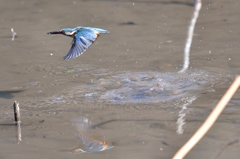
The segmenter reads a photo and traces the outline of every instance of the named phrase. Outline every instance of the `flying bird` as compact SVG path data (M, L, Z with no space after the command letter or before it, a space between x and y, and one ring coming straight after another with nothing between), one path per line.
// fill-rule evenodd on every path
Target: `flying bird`
M89 48L91 44L93 44L95 40L99 37L101 33L109 33L109 31L104 29L88 27L79 26L75 28L64 28L59 31L54 31L46 33L49 34L62 34L73 38L71 45L71 47L67 55L62 58L65 60L69 60L67 59L75 58L79 56Z

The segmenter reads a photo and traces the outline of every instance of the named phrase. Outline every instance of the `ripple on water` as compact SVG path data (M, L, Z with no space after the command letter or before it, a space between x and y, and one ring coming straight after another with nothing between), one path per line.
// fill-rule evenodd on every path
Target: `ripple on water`
M98 99L101 101L114 103L118 104L131 103L163 103L183 98L195 96L206 91L212 90L214 89L214 85L220 82L215 75L215 76L208 74L204 71L193 72L189 72L185 74L173 73L149 72L131 72L122 74L116 74L109 76L105 76L94 82L90 85L83 85L73 89L72 92L75 92L76 97L83 98L81 97L92 99L90 98Z
M226 80L220 78L221 75L215 75L209 74L205 71L196 71L194 72L188 72L183 74L166 72L168 73L154 72L135 72L115 73L99 74L93 73L94 76L98 76L91 83L80 85L64 92L64 95L60 93L54 98L49 99L47 103L58 103L62 101L69 103L70 102L77 102L83 100L95 101L100 102L118 104L139 104L154 103L171 105L173 104L186 102L185 99L197 96L207 91L213 91L217 85L221 83L226 82Z
M68 88L62 92L58 92L50 97L42 101L46 104L63 103L79 102L86 99L91 101L113 103L113 104L156 103L167 103L178 100L189 98L210 90L214 90L215 85L227 81L222 78L223 75L219 74L208 73L207 71L199 70L195 70L193 71L189 70L185 73L181 74L176 72L154 72L150 71L144 72L115 72L105 69L98 69L90 65L69 64L65 65L48 65L29 67L22 71L27 73L33 71L37 72L39 71L49 75L53 75L63 77L67 74L72 74L73 78L76 73L82 76L86 76L87 73L91 79L91 83L80 83L72 88ZM62 81L59 81L54 85L66 82L66 79L62 79Z

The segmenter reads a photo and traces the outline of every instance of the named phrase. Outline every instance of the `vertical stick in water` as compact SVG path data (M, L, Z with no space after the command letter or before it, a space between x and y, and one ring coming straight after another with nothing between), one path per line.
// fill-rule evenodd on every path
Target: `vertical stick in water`
M202 5L201 0L196 0L193 2L196 2L195 7L194 13L189 27L188 30L188 35L185 46L184 53L184 62L182 70L179 71L179 73L183 73L184 72L188 69L189 65L189 61L190 49L192 42L193 35L194 31L194 29L199 13L200 9L201 11L201 7Z
M17 135L17 137L18 145L21 140L21 126L20 122L21 124L20 117L20 110L19 103L15 101L13 105L14 109L14 117L15 121L13 122L18 126L16 127L17 131L16 129Z
M14 123L16 124L20 123L20 112L19 103L15 101L13 105L14 109L14 116L15 122Z

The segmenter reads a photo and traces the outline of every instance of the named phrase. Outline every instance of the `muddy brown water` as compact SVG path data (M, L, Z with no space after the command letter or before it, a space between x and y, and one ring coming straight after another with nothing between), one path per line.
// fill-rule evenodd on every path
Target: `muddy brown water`
M183 63L183 52L188 26L193 10L192 1L161 1L136 0L132 1L118 1L110 0L96 1L92 0L84 1L12 1L0 0L0 51L1 55L0 64L0 158L8 159L17 158L112 158L171 158L175 153L188 139L201 124L225 92L239 71L240 32L239 27L240 4L235 1L204 1L196 27L190 57L190 67L186 74L177 74ZM215 125L186 158L213 158L224 145L239 137L239 114L240 96L238 92L222 114ZM88 26L97 27L109 30L110 34L102 35L83 55L73 60L65 61L61 58L67 53L70 47L71 39L60 35L46 35L47 32L75 26ZM77 146L80 141L76 134L76 128L73 121L81 118L87 118L98 135L106 141L115 143L115 147L109 150L95 153L75 154L59 151L65 149L70 149ZM22 127L22 141L18 145L16 139L16 129L13 125L13 110L12 105L15 100L20 101ZM227 148L222 158L239 158L239 144ZM17 37L12 42L11 35L11 27L17 33Z

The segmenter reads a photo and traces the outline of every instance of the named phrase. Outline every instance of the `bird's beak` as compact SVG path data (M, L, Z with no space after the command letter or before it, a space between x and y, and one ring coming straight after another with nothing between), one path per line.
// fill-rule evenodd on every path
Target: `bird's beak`
M63 32L61 31L53 31L51 32L46 33L48 34L63 34Z

